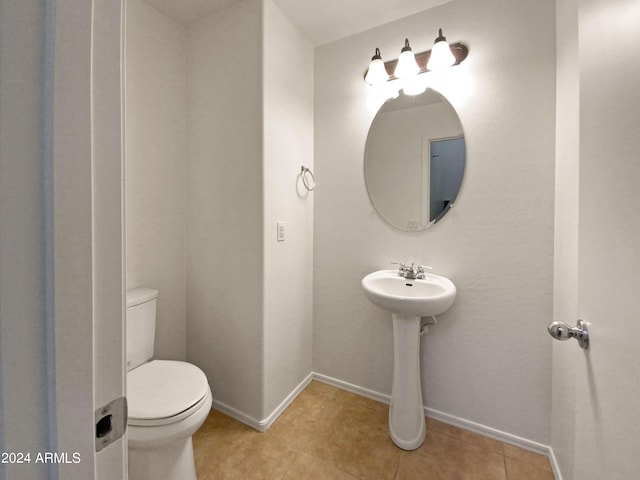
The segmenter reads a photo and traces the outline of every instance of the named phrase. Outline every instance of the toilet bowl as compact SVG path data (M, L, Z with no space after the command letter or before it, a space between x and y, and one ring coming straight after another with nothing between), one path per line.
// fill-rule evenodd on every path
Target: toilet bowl
M205 374L196 366L186 362L167 360L151 360L155 325L155 303L159 292L152 289L135 289L127 292L127 358L128 440L129 480L196 480L192 442L192 435L200 428L210 411L212 403L212 394Z

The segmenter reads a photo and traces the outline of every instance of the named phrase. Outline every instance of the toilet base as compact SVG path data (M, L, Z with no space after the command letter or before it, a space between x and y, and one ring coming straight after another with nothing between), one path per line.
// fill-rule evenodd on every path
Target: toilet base
M195 469L192 441L192 436L187 438L161 446L146 449L128 448L128 466L129 480L197 480Z

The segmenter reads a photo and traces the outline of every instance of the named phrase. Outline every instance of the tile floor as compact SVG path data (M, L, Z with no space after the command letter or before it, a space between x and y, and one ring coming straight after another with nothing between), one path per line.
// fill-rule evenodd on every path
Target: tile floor
M199 480L257 479L272 480L414 480L554 480L548 458L489 438L427 418L427 435L424 444L417 450L409 452L397 448L388 437L388 406L313 380L271 427L266 433L259 433L219 412L212 411L205 423L193 437L196 468Z

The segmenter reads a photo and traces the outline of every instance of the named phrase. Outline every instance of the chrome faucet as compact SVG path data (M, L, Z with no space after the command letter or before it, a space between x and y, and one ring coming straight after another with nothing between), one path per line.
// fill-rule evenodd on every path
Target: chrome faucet
M406 278L406 276L408 268L403 262L392 262L392 264L397 265L398 265L398 272L397 274L398 276Z
M431 267L427 266L419 265L416 267L414 263L409 266L401 262L394 262L393 264L399 265L398 276L408 279L425 279L425 269L431 270Z

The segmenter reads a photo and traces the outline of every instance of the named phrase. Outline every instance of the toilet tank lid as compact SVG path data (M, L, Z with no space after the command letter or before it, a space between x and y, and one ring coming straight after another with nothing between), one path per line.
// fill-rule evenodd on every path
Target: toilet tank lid
M155 289L147 288L135 288L127 291L126 298L127 307L132 307L146 302L158 298L159 291Z

